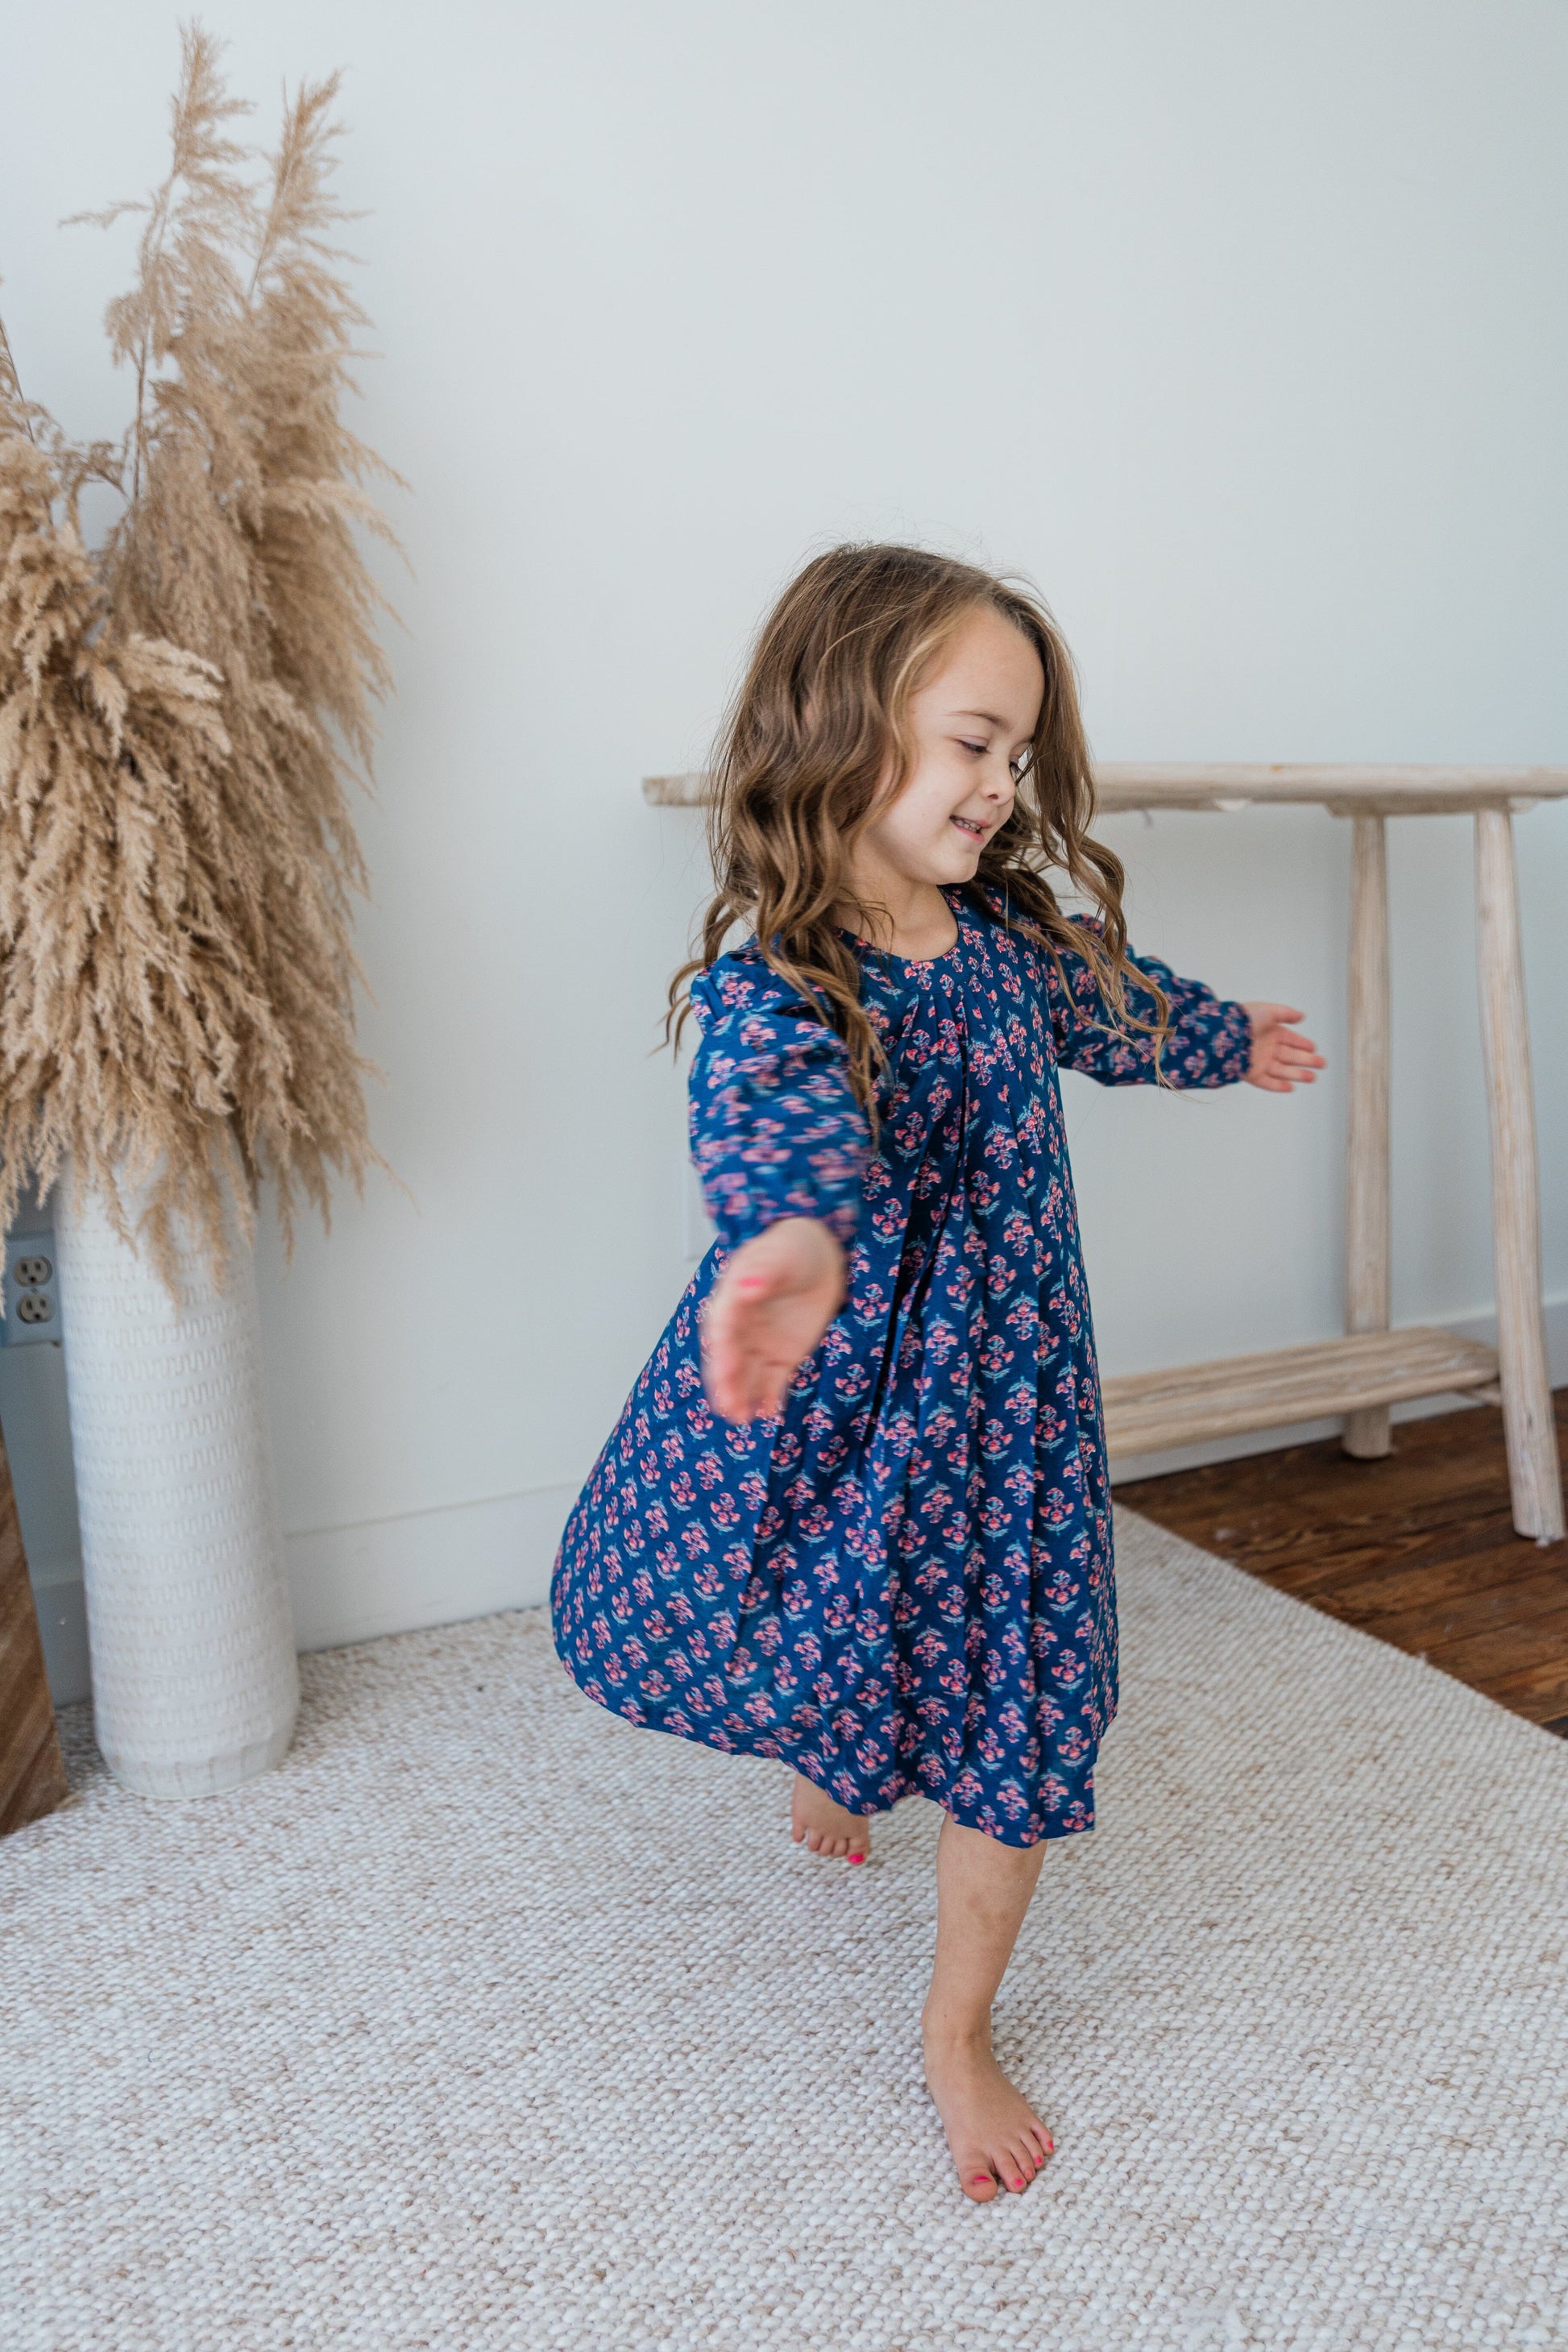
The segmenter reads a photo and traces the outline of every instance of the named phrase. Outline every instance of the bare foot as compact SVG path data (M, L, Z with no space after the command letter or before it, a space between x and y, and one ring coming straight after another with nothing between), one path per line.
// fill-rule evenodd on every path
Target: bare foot
M924 2046L927 2085L941 2117L963 2192L975 2202L994 2200L1000 2187L1017 2194L1028 2187L1055 2149L1052 2135L994 2059L987 2041L938 2040L928 2032Z
M869 1849L869 1831L865 1817L847 1811L801 1773L795 1773L793 1784L791 1836L795 1843L804 1843L812 1853L847 1859L852 1864L864 1863Z

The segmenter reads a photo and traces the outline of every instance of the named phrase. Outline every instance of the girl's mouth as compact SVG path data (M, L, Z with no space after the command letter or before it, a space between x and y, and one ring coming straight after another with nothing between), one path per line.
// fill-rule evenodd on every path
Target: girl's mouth
M980 840L984 838L987 828L984 824L965 819L955 814L949 820L969 837Z

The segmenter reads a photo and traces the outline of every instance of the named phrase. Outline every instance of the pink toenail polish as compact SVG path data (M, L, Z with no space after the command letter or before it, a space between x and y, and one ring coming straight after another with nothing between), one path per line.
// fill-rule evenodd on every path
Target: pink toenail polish
M865 1859L864 1854L852 1853L847 1856L849 1863L858 1864L863 1863Z
M989 2180L990 2175L977 2175L972 2177L972 2185L982 2185Z

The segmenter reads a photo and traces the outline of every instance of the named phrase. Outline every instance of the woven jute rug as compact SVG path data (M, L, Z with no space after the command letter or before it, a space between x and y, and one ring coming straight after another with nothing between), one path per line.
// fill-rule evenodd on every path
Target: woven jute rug
M78 1802L0 1845L4 2221L0 2340L8 2352L497 2352L659 2346L751 2352L933 2352L1013 2343L1048 2352L1184 2352L1184 2347L1568 2347L1568 1748L1423 1665L1310 1612L1124 1512L1120 1520L1126 1689L1100 1774L1101 1829L1053 1849L1000 2006L1000 2048L1055 2126L1060 2153L1033 2190L979 2209L962 2200L920 2076L916 2021L931 1940L934 1811L917 1801L884 1822L864 1871L813 1861L786 1839L787 1773L621 1727L577 1695L553 1660L542 1613L523 1612L310 1658L300 1740L280 1769L231 1796L159 1806L119 1790L73 1723Z

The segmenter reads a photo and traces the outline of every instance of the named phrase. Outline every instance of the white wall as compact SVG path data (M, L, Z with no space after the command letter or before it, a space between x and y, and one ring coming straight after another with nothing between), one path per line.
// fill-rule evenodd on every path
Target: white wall
M347 65L344 194L372 213L353 233L381 359L364 365L365 432L415 487L392 508L412 558L375 803L363 819L376 898L363 924L377 1139L414 1197L378 1181L285 1270L269 1244L262 1271L276 1442L305 1638L319 1642L535 1595L561 1517L681 1286L682 1084L654 1047L658 1007L702 887L697 819L640 803L640 775L696 764L756 617L806 551L841 534L911 535L1033 574L1080 655L1093 743L1105 758L1565 760L1568 16L1556 0L989 0L985 3L499 0L207 0L238 86L271 109L279 78ZM1339 1325L1339 1072L1287 1103L1246 1090L1194 1104L1072 1088L1071 1126L1103 1355L1112 1371L1329 1333ZM79 431L112 429L126 412L97 327L133 231L56 230L60 215L137 190L159 171L175 11L146 0L62 0L7 16L0 141L4 309L27 385ZM1491 1296L1465 822L1407 820L1392 845L1396 947L1396 1319L1481 1314ZM1342 1017L1347 829L1316 811L1109 824L1131 869L1134 939L1230 991L1296 999L1332 1051ZM1551 1291L1568 1293L1567 808L1521 823Z

